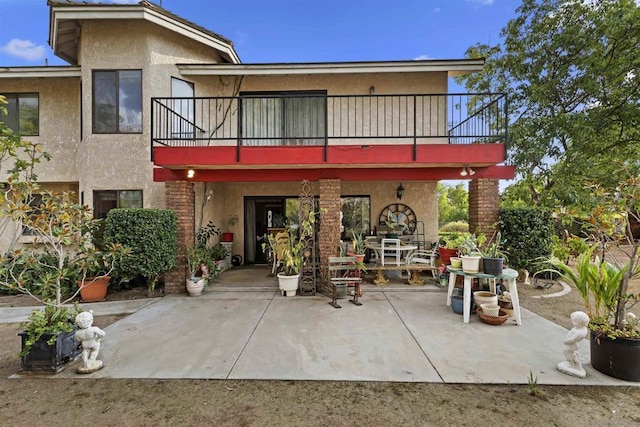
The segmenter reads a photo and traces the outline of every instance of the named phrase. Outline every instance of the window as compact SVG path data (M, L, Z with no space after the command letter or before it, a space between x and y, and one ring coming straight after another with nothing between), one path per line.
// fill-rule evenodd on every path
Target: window
M0 116L0 121L2 121L15 133L26 136L35 136L39 135L39 95L36 93L25 93L23 94L3 94L7 102L6 106L8 115L4 116Z
M28 204L31 208L29 214L32 220L36 220L35 216L41 214L40 206L42 203L42 194L33 194L29 195ZM27 226L22 226L22 236L36 236L35 230Z
M183 98L181 99L173 99L171 107L172 113L171 128L173 137L182 138L195 138L195 133L194 114L195 108L194 89L193 83L172 77L171 80L171 98Z
M244 145L254 146L261 145L323 145L326 132L325 126L326 120L326 92L294 92L276 93L270 92L262 93L241 94L242 126L241 133Z
M115 70L113 71L93 71L93 133L142 133L142 70Z
M94 206L93 210L94 218L105 218L109 210L116 208L143 208L143 194L142 190L101 190L93 192L93 202Z
M352 230L356 235L359 234L367 235L371 232L370 219L370 196L347 196L341 198L342 225L343 231L342 235L343 239L349 240L352 239Z

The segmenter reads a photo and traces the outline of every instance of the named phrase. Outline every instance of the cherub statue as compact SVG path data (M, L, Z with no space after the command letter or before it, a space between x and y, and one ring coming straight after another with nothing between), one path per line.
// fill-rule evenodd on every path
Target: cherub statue
M78 373L89 373L97 371L103 367L103 362L97 359L98 351L99 353L102 338L105 336L105 332L98 327L92 326L93 320L93 316L91 311L86 311L76 315L75 322L80 328L75 334L76 340L80 341L82 346L82 356L83 364L77 370Z
M578 351L581 341L587 337L588 331L587 327L590 319L587 314L581 311L576 311L571 314L571 320L573 327L568 333L563 342L565 346L563 354L566 360L557 364L557 369L564 373L581 378L586 377L586 373L578 357Z

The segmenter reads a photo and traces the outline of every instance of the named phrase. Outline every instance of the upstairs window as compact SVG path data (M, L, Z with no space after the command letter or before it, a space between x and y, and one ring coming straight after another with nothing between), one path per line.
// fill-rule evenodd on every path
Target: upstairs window
M93 71L93 133L142 133L142 70L110 70L108 71Z
M254 146L277 145L324 145L326 132L326 113L327 109L326 92L287 92L281 93L266 92L262 93L249 93L241 94L242 100L242 131L243 145Z
M0 121L4 122L13 132L25 136L39 136L39 95L36 93L15 93L13 94L3 94L7 102L6 107L8 114L5 116L0 114Z

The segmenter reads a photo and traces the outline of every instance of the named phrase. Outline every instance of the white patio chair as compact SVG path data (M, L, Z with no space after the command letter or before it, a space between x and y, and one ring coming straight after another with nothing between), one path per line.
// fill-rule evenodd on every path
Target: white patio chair
M400 239L391 239L385 238L381 240L381 258L380 262L383 267L385 264L385 259L387 260L387 264L393 264L399 266L401 265Z
M407 265L423 264L428 265L435 267L435 265L437 254L437 250L422 250L420 251L416 251L411 254L407 257ZM436 278L436 270L434 267L431 271L433 277ZM408 275L410 272L408 269L407 271Z

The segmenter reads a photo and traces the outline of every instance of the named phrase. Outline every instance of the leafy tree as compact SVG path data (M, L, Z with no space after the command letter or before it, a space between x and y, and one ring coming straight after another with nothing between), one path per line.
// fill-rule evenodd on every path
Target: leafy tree
M465 84L468 89L477 92L509 92L510 105L509 159L515 166L530 196L524 202L540 205L568 205L577 202L589 194L582 182L591 180L612 188L615 184L615 170L622 161L637 161L640 148L640 43L640 7L632 0L523 0L516 15L501 32L502 43L495 46L478 44L466 50L469 58L486 57L484 72L459 77L458 81Z
M459 221L468 222L468 193L463 183L459 183L455 186L439 183L438 184L438 201L439 225L441 226L450 222Z

